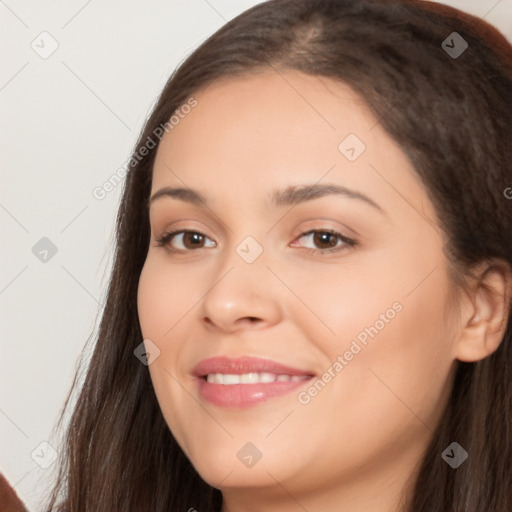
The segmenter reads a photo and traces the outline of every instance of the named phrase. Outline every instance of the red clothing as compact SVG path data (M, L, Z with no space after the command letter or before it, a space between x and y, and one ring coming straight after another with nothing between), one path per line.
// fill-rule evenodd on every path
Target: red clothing
M0 473L0 512L29 512L24 505L18 497L16 493L2 473Z

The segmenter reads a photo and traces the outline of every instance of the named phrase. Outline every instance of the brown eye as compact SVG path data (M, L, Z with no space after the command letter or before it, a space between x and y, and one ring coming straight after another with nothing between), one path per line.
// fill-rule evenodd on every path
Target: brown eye
M301 234L297 239L297 241L303 239L309 239L309 242L313 247L302 246L305 248L316 253L326 253L339 251L356 245L356 241L345 236L335 231L329 230L311 230ZM292 246L297 246L295 241Z
M318 231L313 234L313 241L315 245L320 246L320 248L331 248L336 246L338 242L337 237L333 233L327 232L322 232Z
M206 248L205 241L210 239L207 236L199 232L195 231L180 230L164 234L156 243L160 246L169 246L171 251L185 251ZM211 246L215 246L215 241Z
M202 244L204 244L204 237L202 234L195 232L184 232L183 235L182 242L186 249L194 249L198 247L202 247Z

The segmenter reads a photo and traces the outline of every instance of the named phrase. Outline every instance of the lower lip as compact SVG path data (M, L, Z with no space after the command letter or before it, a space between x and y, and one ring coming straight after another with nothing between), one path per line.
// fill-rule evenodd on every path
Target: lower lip
M198 378L199 386L199 392L203 399L212 404L223 407L240 408L246 408L279 396L285 395L311 381L312 377L299 381L294 381L278 382L255 384L237 384L227 385L211 383L202 378Z

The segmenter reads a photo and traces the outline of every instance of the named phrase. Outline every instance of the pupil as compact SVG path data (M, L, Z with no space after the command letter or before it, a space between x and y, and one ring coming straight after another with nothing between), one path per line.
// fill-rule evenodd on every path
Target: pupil
M198 245L198 242L200 245L202 235L201 235L197 233L187 233L185 239L189 238L189 242L192 238L192 245Z
M319 233L315 234L315 244L326 244L330 247L332 247L336 245L336 241L333 234L329 233ZM330 243L329 244L329 239L331 239Z

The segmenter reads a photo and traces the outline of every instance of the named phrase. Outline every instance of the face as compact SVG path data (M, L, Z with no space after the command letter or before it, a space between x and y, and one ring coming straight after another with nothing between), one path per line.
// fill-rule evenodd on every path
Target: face
M408 475L428 443L447 398L453 374L456 321L454 290L443 251L444 240L431 202L403 151L390 139L353 90L338 82L288 71L281 76L271 71L217 82L195 95L198 104L162 139L155 161L150 206L151 239L138 290L139 319L144 338L161 351L148 367L159 404L170 430L203 479L224 491L266 487L268 492L282 486L295 495L381 474Z

